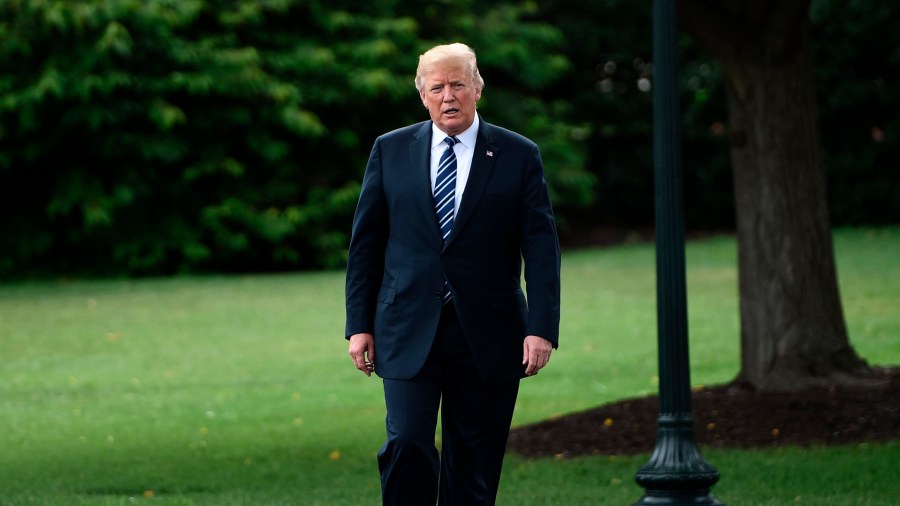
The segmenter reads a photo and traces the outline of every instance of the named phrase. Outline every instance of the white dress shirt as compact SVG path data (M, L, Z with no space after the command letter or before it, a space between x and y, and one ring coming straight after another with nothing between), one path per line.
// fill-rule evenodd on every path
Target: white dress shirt
M467 130L456 136L458 140L454 147L457 160L457 174L455 194L454 215L458 212L463 194L470 171L480 120L476 113L473 123ZM440 159L445 149L449 149L449 145L444 141L448 135L439 129L433 122L432 125L431 160L430 167L431 185L433 194Z

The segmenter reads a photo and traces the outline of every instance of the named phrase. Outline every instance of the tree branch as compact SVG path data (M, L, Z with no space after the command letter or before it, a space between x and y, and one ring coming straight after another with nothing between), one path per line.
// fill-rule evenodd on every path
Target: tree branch
M807 16L811 0L783 0L774 3L774 8L767 23L770 33L777 34L781 36L795 28L795 24L798 17Z
M740 40L739 33L742 31L733 16L721 9L719 3L711 3L705 0L679 0L678 5L678 21L684 31L696 39L720 61L732 61Z
M743 11L744 4L721 2L711 2L707 0L679 0L679 21L684 30L699 41L718 61L722 67L727 84L737 99L745 100L748 91L742 69L742 54L748 47L753 49L758 48L759 44L748 44L747 40L753 36L747 27Z
M811 0L783 0L774 4L774 8L768 18L763 36L767 54L771 57L778 58L782 56L790 45L794 44L797 36L806 36L800 34L801 21L808 17L808 11Z

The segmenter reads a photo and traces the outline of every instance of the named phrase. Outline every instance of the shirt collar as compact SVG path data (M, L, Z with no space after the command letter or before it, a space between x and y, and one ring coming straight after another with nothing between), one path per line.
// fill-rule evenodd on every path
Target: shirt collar
M467 148L474 149L480 122L479 114L476 114L472 125L466 130L456 136L457 140ZM443 143L445 138L449 135L442 131L432 122L432 149L437 146Z

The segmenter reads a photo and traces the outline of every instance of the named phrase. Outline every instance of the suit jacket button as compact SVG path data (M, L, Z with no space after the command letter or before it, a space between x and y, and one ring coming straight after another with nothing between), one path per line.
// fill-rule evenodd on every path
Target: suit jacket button
M436 299L442 299L442 293L440 292L435 292L434 294Z

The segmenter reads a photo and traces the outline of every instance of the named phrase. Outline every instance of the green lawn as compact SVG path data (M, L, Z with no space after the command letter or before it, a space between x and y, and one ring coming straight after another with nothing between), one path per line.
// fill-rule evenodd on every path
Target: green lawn
M347 356L343 332L343 276L340 271L306 274L32 283L0 287L0 505L152 504L171 505L379 505L379 483L374 456L383 439L383 408L379 381L356 372ZM641 244L564 254L562 345L545 371L523 382L514 423L521 424L656 390L656 340L653 245ZM723 476L713 492L731 505L894 505L900 491L893 469L900 458L900 442L832 448L705 452ZM839 231L835 233L841 289L852 344L872 364L900 364L900 228ZM739 353L734 240L726 237L689 243L687 250L692 382L709 384L729 381L737 372ZM634 471L647 460L647 455L628 458L601 456L563 461L508 458L498 503L508 506L630 504L643 492L633 481Z

